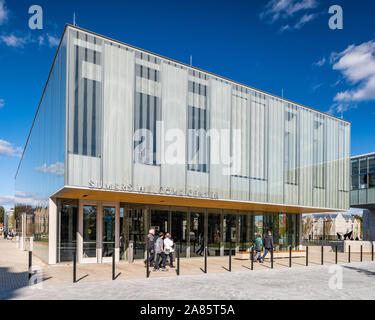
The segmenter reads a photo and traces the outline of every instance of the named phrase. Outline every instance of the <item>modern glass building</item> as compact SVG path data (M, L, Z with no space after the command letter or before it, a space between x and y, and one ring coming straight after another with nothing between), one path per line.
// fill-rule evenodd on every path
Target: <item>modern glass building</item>
M257 234L272 230L277 250L286 250L290 245L297 250L301 242L301 213L335 212L349 209L350 123L326 114L196 68L90 32L68 24L65 28L16 176L16 218L24 214L30 222L29 234L35 237L34 250L52 264L71 260L75 248L80 262L104 263L115 253L116 260L142 259L145 253L145 238L149 228L170 232L175 241L182 245L182 256L191 257L200 255L203 245L208 245L210 256L228 255L230 245L235 252L247 249Z
M350 205L354 208L368 209L363 214L363 239L366 240L375 241L375 153L371 153L353 157L351 160L351 186Z

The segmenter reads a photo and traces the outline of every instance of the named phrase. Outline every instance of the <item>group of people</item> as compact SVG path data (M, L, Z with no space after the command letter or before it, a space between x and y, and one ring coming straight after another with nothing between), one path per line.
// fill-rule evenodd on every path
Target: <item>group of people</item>
M268 231L267 234L263 240L261 235L258 235L255 241L254 246L255 254L254 258L254 262L260 261L259 262L259 263L263 263L266 256L267 256L268 252L272 253L274 247L274 243L271 231ZM264 245L265 251L265 252L262 257L261 253L263 248Z
M147 238L147 248L149 260L149 265L154 267L152 271L158 271L161 266L161 271L169 271L166 267L167 259L169 259L169 264L170 268L174 268L173 262L174 260L174 243L169 233L164 234L164 232L159 232L158 237L154 242L155 233L155 229L150 229ZM145 266L147 266L147 258L145 261Z
M12 240L14 236L13 230L7 231L6 229L4 232L4 239Z

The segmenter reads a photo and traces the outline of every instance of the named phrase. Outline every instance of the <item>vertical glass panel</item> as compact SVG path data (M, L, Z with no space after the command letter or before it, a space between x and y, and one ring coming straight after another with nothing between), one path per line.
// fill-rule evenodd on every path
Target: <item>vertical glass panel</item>
M133 242L133 259L143 259L145 250L145 240L148 233L147 227L145 210L140 208L134 208L127 211L128 215L127 224L128 226L127 241L125 244L125 251L128 247L129 242Z
M171 236L174 241L175 245L175 249L177 249L177 244L180 248L180 256L185 258L186 254L188 236L187 231L188 230L187 225L187 212L177 212L173 211L175 212L172 212L171 220L172 218L171 227Z
M212 256L220 256L220 249L222 232L221 227L221 214L209 213L208 216L208 254Z
M368 180L369 189L370 188L375 188L375 157L370 157L369 160Z
M367 175L368 171L367 162L368 159L367 158L363 158L359 160L360 181L360 189L367 189L368 179Z
M225 214L223 218L223 226L224 234L223 232L224 250L224 255L229 255L229 250L231 244L232 251L232 255L235 255L236 239L236 235L237 226L236 221L237 215L233 214Z
M296 215L292 214L287 214L287 245L288 247L291 246L293 250L296 246L296 235L297 237L296 229L297 225L296 224Z
M253 242L259 234L260 235L263 237L263 215L256 215L254 218L254 229Z
M57 262L65 262L72 261L74 253L76 249L76 237L78 221L78 200L59 200L60 203L58 207L60 209L58 213L58 225L57 248Z
M351 171L352 177L351 190L358 190L359 188L359 163L358 159L351 161L351 167L352 167Z
M279 217L279 227L278 231L279 237L279 250L287 250L288 248L287 228L287 215L285 214L280 214Z
M115 207L110 207L104 206L103 209L103 235L102 242L103 246L102 255L104 257L109 257L113 255L115 243L115 211L116 213Z
M156 230L155 231L156 235L160 232L164 232L164 234L170 231L170 229L168 226L168 218L169 214L168 211L158 210L152 210L151 213L151 228Z
M127 241L126 240L126 235L128 234L127 229L128 226L127 223L125 215L125 208L120 207L119 226L119 238L120 256L120 260L124 260L126 259L125 250Z
M285 113L285 124L284 147L284 171L285 175L284 179L287 184L297 185L297 133L298 135L297 128L297 107L291 104L287 104L287 107Z
M247 214L240 214L239 217L239 225L238 223L239 231L239 242L238 246L240 251L244 251L249 249L252 239L252 228L253 230L252 221L252 216L251 216Z
M204 252L204 214L202 213L191 212L190 215L190 250L190 255L191 257L198 256L202 256Z
M97 206L92 206L85 205L83 208L83 258L91 258L96 257L96 245L97 233L96 235L97 227Z

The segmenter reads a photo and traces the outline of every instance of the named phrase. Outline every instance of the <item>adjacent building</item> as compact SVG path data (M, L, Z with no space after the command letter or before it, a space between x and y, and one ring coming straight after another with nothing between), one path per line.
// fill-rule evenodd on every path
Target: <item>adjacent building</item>
M363 239L366 240L375 241L375 153L371 153L353 157L351 160L351 184L350 203L351 207L355 208L368 209L363 212Z
M32 225L27 234L35 237L34 249L51 264L71 261L75 249L80 263L98 263L110 261L112 254L118 260L143 259L145 254L145 238L150 228L169 232L181 248L181 257L198 257L207 244L210 256L228 255L231 247L234 252L248 249L256 235L272 230L277 250L286 250L291 246L295 249L301 245L302 231L301 217L303 213L345 211L349 209L350 123L332 116L182 63L67 24L65 29L26 144L16 177L16 216L24 216Z

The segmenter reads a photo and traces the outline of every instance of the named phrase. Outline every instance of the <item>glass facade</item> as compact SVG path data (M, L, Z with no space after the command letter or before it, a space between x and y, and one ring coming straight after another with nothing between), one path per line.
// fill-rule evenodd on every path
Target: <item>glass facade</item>
M373 204L375 203L375 154L371 154L352 158L351 163L351 204L356 206L360 205Z
M350 182L349 174L350 123L206 72L82 30L71 26L67 26L39 106L16 177L16 221L21 221L20 215L27 214L27 234L35 237L35 247L48 256L49 227L56 219L50 217L50 197L63 188L112 190L153 195L172 195L187 198L243 201L250 203L262 203L312 208L349 209ZM57 203L57 261L62 262L72 258L71 247L78 242L76 220L83 224L83 250L85 258L94 258L97 254L95 242L101 244L102 256L113 255L113 242L119 241L120 259L127 259L132 244L134 258L143 258L147 231L152 226L172 234L181 245L183 255L200 257L204 245L208 245L211 256L228 254L231 245L237 249L247 247L257 234L264 234L264 229L272 229L280 247L298 244L295 229L299 228L297 216L283 213L243 212L236 213L202 209L188 210L122 206L118 214L111 209L93 205L84 205L81 211L77 203L62 200ZM366 192L366 200L375 197L374 158L357 163L357 172L352 180L352 198L361 201ZM113 221L119 218L119 226Z
M175 244L175 248L180 247L180 257L200 257L204 255L204 249L207 245L209 257L227 256L231 247L233 256L240 251L248 251L253 244L257 235L261 235L263 239L269 230L274 237L275 250L286 251L291 246L293 250L298 250L300 243L300 223L301 215L279 213L225 210L217 210L198 208L170 207L166 206L162 207L142 205L121 204L119 212L119 225L115 226L116 212L114 207L94 205L83 205L83 248L84 258L95 258L98 248L102 247L102 257L112 256L117 232L119 237L120 260L139 259L145 259L145 240L150 228L157 230L154 238L155 242L159 231L169 232ZM72 261L72 254L76 246L77 214L77 200L59 200L59 214L60 218L58 228L60 232L58 250L58 262ZM97 241L98 229L100 225L102 229L102 237L101 242ZM102 224L97 220L100 215L98 209L102 210Z
M67 38L66 33L58 49L52 69L38 108L16 176L15 187L15 217L18 224L22 223L22 214L27 216L26 231L25 236L34 236L34 251L43 261L48 262L49 224L49 197L65 185L65 161L66 89ZM21 226L15 226L19 231Z
M131 190L155 194L165 189L184 194L212 195L218 198L324 208L349 209L349 144L350 124L344 121L192 68L164 58L72 28L68 28L69 49L68 128L67 185L85 187L131 186ZM172 164L167 161L174 153L167 150L171 145L182 154ZM181 136L170 137L171 129L178 129ZM181 138L176 145L176 138Z

